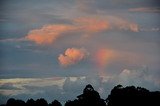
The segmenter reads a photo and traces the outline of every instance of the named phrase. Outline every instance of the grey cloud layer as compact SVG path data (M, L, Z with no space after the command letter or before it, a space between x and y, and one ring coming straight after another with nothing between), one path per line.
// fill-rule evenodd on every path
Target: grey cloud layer
M153 75L149 73L149 71L146 66L136 70L132 70L126 69L122 70L120 74L119 75L107 76L100 76L96 75L96 74L91 76L73 77L59 77L47 78L43 79L39 78L23 79L19 80L17 79L18 82L14 82L15 79L4 82L5 80L1 81L1 88L0 93L2 96L0 97L5 97L5 94L7 98L12 97L19 98L23 97L24 100L28 98L29 97L36 99L40 97L43 97L50 101L54 99L58 99L61 101L65 101L69 99L73 99L82 92L82 91L86 84L92 84L94 88L98 91L103 98L106 98L110 91L114 86L118 84L122 84L124 86L134 85L135 86L141 86L151 90L159 90L160 84L159 80L155 78L154 77ZM21 89L13 88L10 84L14 85L16 87L21 87ZM2 86L6 86L8 82L10 82L9 86L6 89ZM9 96L7 90L10 90L10 94ZM18 90L21 92L14 92ZM5 99L2 103L6 101Z

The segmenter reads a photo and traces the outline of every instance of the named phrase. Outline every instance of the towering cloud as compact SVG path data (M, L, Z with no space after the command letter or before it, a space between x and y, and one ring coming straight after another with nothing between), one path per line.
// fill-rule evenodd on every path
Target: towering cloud
M78 49L79 48L69 48L65 51L64 55L62 54L60 54L58 58L60 65L65 67L71 65L75 64L86 58L89 54L86 50L87 49L82 48Z

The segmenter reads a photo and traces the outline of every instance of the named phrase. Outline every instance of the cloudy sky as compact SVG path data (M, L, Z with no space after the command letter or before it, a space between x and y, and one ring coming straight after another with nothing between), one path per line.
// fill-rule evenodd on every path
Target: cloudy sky
M160 24L159 20L160 16L160 0L1 0L0 3L0 78L0 103L5 103L8 98L12 97L25 100L32 98L36 99L42 97L48 100L49 102L56 99L62 102L75 99L77 95L81 93L86 84L91 83L96 90L100 93L102 98L106 98L112 88L117 84L121 84L125 86L132 85L145 87L150 90L160 90Z

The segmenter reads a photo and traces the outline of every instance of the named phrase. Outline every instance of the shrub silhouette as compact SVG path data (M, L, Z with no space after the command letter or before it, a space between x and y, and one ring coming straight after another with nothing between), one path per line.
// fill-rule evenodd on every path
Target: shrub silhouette
M73 101L69 100L66 102L64 106L160 106L160 93L159 91L151 92L148 90L144 88L138 87L137 88L133 86L123 87L122 85L118 85L116 86L112 89L110 94L106 100L101 99L101 98L98 92L94 90L94 88L89 84L88 84L83 91L84 92L80 95L74 100ZM0 105L1 106L62 106L62 104L57 100L55 100L49 104L48 104L46 100L42 98L36 100L30 99L27 100L26 103L24 101L20 100L15 100L14 98L10 98L5 105Z

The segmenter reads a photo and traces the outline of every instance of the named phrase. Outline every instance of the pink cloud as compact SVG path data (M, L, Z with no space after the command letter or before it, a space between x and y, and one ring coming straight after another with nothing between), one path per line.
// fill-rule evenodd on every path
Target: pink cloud
M75 64L86 58L89 54L86 50L87 49L82 48L78 49L79 48L68 48L65 52L64 54L60 54L58 58L60 65L65 67L71 65Z
M46 25L41 28L42 29L37 29L31 30L25 38L38 44L51 44L51 43L55 42L56 39L62 35L62 33L63 33L74 30L75 29L74 26L62 24L58 24L56 25Z
M64 24L58 24L46 25L41 28L32 30L29 32L27 36L25 36L25 39L36 43L37 44L51 44L55 42L59 37L63 37L64 35L68 35L65 33L72 32L77 33L81 32L82 36L87 35L91 35L94 33L103 32L101 31L116 30L128 30L133 32L137 32L139 31L139 27L136 23L130 22L120 18L118 18L114 16L108 16L103 18L97 17L88 17L76 18L72 20L73 24L68 25Z
M79 26L76 26L80 28L78 29L81 29L86 32L90 33L93 32L94 33L95 32L99 32L104 30L108 30L110 26L108 22L107 21L103 19L95 18L91 17L93 18L78 18L74 20L75 24Z
M95 56L96 62L99 68L100 67L105 67L107 64L108 63L112 60L115 55L115 53L111 50L106 49L102 48L103 49L99 49L96 53Z

